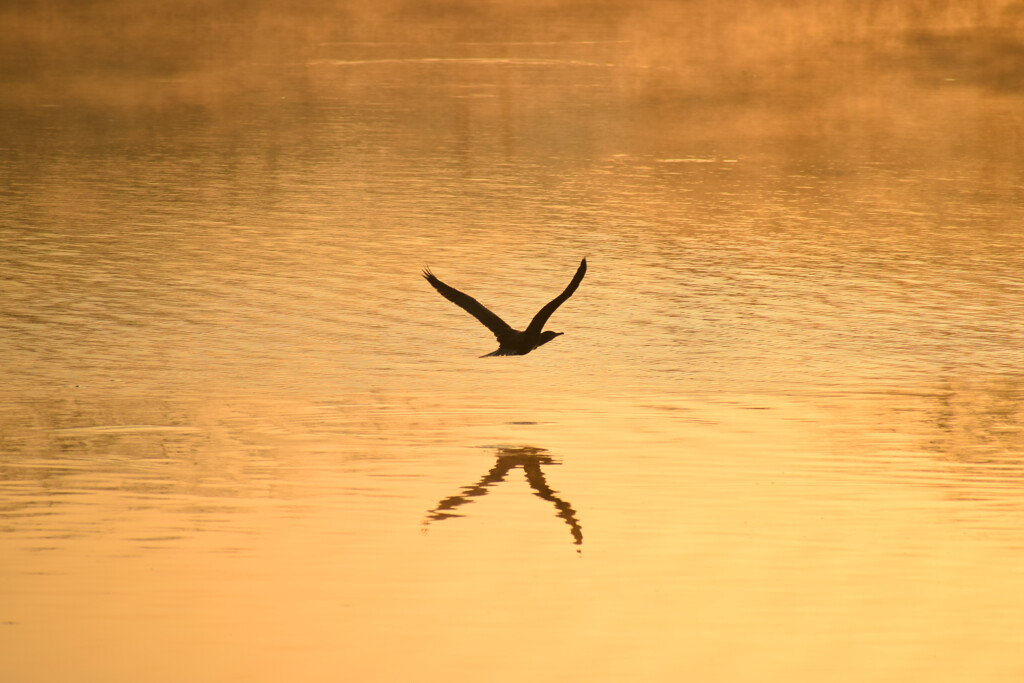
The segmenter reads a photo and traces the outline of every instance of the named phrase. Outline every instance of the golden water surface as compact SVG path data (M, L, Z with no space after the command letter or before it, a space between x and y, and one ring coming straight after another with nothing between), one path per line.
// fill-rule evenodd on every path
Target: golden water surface
M152 3L62 1L2 9L0 132L0 681L338 681L1021 681L1024 677L1024 21L1017 3L828 3L600 2ZM424 265L519 328L567 283L585 255L589 273L547 326L566 334L525 357L478 358L497 347L490 333L419 277Z

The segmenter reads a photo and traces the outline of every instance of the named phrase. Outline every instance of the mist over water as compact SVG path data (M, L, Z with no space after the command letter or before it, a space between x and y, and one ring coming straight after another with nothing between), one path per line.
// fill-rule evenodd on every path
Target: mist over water
M473 680L1019 680L1022 618L1024 280L1021 15L1013 2L962 7L937 3L645 3L389 3L90 3L9 4L0 13L8 38L0 50L0 679L22 681L435 680L460 671ZM424 265L519 329L566 285L584 255L588 275L546 327L566 334L524 357L478 358L497 346L490 332L419 277Z

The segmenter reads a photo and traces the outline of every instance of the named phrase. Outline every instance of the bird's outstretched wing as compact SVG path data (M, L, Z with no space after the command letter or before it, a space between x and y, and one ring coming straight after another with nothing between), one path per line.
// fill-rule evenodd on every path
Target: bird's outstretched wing
M424 268L423 277L445 298L464 309L492 331L500 341L515 331L498 316L472 297L446 284L433 275L429 268Z
M524 334L529 338L535 337L539 335L547 321L557 308L567 300L576 290L580 284L586 272L587 268L586 259L582 259L578 269L572 280L562 293L542 308L534 317Z

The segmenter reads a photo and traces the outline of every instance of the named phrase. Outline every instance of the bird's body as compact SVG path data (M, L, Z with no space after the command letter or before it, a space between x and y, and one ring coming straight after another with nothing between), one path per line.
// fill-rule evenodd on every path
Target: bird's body
M473 298L439 280L428 268L424 269L423 276L440 294L472 315L493 332L499 343L498 350L481 357L493 356L524 355L562 334L562 332L542 331L543 326L559 306L563 303L576 291L586 272L586 259L583 258L571 282L562 293L542 308L534 317L525 331L515 330L495 314Z

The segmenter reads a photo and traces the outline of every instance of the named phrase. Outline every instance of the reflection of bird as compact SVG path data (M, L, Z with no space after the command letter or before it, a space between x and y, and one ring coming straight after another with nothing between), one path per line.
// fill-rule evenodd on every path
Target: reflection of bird
M471 502L473 498L485 496L491 487L505 480L506 476L515 468L522 467L526 475L527 481L537 496L554 504L558 517L562 519L569 525L574 544L580 546L583 540L582 528L576 516L576 512L568 502L560 498L554 490L548 485L541 466L559 463L547 453L546 449L527 446L523 447L502 447L497 449L497 462L480 481L475 484L464 487L460 493L444 499L433 509L429 511L424 522L424 528L432 521L438 521L459 516L454 509Z
M484 356L524 355L564 333L542 330L543 326L559 306L563 303L576 291L586 272L587 267L585 258L583 258L572 280L563 292L541 309L534 317L525 331L515 330L494 313L470 296L444 283L434 276L428 268L424 268L423 275L432 286L444 297L467 311L493 332L499 343L499 349Z

